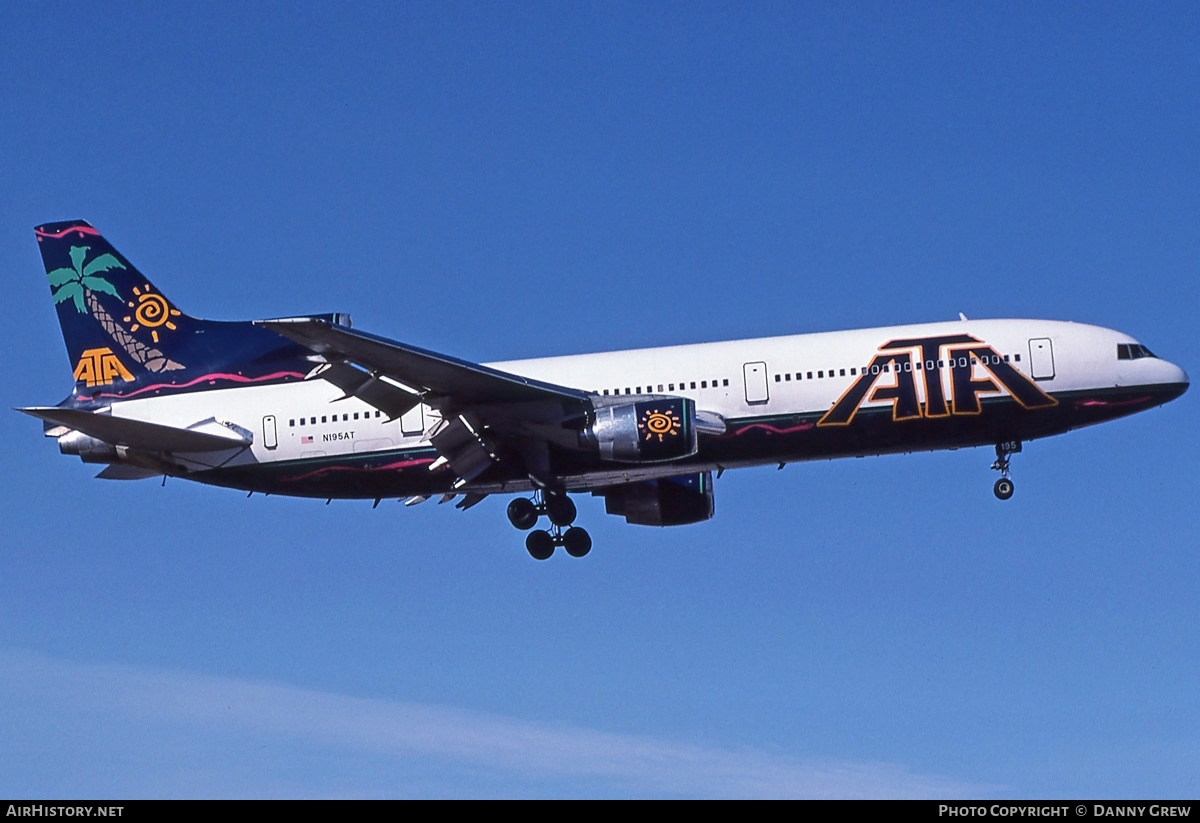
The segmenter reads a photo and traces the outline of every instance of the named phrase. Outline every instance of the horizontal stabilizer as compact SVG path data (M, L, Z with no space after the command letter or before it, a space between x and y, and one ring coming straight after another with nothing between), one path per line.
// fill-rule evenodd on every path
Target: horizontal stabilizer
M24 407L17 410L43 420L66 426L107 443L155 452L204 452L224 450L248 446L251 441L231 431L227 435L206 433L73 409L53 407Z
M139 466L117 463L108 466L96 475L98 479L121 480L138 480L162 476L164 472L143 468Z

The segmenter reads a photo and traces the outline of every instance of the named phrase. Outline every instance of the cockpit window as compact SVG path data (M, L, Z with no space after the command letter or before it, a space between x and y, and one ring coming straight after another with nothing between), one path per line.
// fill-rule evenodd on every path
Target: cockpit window
M1117 355L1119 360L1131 360L1156 357L1151 351L1143 345L1139 344L1128 343L1126 344L1118 344L1117 348L1118 352Z

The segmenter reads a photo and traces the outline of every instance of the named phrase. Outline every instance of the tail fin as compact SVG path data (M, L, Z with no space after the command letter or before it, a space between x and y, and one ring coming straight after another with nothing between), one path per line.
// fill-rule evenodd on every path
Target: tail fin
M85 221L47 224L35 229L70 360L75 365L75 376L91 385L134 380L132 371L169 372L185 368L163 350L170 348L167 340L191 320L178 310L146 278Z
M121 396L223 387L231 384L299 379L313 366L306 359L307 351L252 323L205 321L186 315L84 220L42 225L35 230L79 394Z

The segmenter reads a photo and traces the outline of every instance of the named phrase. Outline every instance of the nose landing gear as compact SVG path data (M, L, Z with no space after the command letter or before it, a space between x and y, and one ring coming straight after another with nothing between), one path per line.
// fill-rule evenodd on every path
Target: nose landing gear
M552 556L556 547L561 545L571 557L583 557L591 551L592 541L586 529L572 526L577 514L576 506L564 492L553 492L536 490L532 499L518 498L510 502L507 508L507 515L512 525L519 530L530 530L544 514L551 523L551 529L533 531L526 537L526 549L534 559L545 560Z
M1020 441L1007 441L996 444L996 452L997 458L991 468L1001 472L1001 478L994 483L994 495L1001 500L1007 500L1013 496L1015 489L1014 484L1010 477L1010 466L1009 455L1019 453L1022 449Z
M994 493L997 498L1001 500L1007 500L1013 495L1015 488L1011 479L1007 478L1001 478L994 483Z

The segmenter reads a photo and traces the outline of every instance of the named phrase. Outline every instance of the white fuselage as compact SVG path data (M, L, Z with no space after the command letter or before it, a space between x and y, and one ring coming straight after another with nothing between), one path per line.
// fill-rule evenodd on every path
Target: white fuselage
M677 395L694 399L698 409L738 421L829 411L888 342L903 339L968 335L989 347L1048 394L1188 382L1182 369L1156 357L1132 360L1117 359L1117 345L1138 342L1130 336L1109 329L1067 322L1034 320L959 321L553 357L488 364L500 370L601 395ZM358 398L339 399L343 392L321 379L279 385L220 389L113 402L111 414L181 428L194 427L214 417L254 432L253 446L240 452L185 456L193 470L224 465L262 464L394 450L429 448L425 434L438 419L435 411L421 405L398 420L389 420ZM940 363L954 352L941 352L935 370L923 370L919 387L937 379L950 392L949 372ZM913 369L929 353L912 350ZM866 398L863 408L889 403ZM972 360L969 367L984 374L984 367ZM883 374L877 384L884 387L890 378ZM922 403L930 389L920 388ZM771 462L760 455L753 462Z

